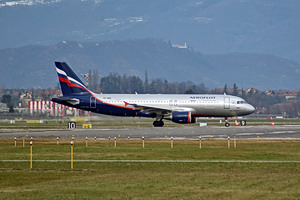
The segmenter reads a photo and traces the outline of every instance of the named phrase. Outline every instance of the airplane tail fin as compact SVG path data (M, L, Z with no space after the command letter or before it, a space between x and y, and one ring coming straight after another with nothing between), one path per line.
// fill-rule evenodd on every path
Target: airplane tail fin
M55 62L56 68L57 74L58 72L58 76L60 83L62 92L64 96L73 95L71 94L85 92L90 92L85 85L72 70L65 62Z

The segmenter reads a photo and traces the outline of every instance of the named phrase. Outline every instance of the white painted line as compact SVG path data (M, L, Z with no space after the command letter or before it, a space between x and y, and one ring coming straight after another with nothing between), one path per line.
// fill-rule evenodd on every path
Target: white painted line
M106 163L300 163L300 161L296 160L297 161L289 160L74 160L74 162L79 162ZM69 160L33 160L33 162L72 162ZM0 160L0 162L30 162L30 160Z
M256 135L263 135L266 133L240 133L235 135L240 136Z

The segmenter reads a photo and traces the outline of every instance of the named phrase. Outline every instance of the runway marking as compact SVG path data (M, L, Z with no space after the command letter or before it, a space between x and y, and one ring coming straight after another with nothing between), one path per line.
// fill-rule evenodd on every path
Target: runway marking
M279 134L292 133L299 133L296 131L277 131L273 132L270 132L274 134Z
M101 163L300 163L300 161L296 160L297 161L281 160L74 160L74 162L82 162ZM33 160L33 162L72 162L69 160ZM30 162L30 160L0 160L0 162Z
M266 133L240 133L235 135L240 136L254 135L263 135Z

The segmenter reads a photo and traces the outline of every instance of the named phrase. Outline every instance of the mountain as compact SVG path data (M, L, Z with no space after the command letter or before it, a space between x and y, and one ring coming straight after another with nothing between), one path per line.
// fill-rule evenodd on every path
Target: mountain
M300 41L298 37L300 33L300 0L294 0L184 0L120 0L116 1L106 0L1 0L0 5L0 48L12 48L27 45L37 44L42 45L53 45L60 41L66 40L70 41L91 42L113 40L156 38L182 45L186 43L197 51L207 54L222 54L239 52L275 55L284 58L295 61L300 63Z
M65 61L72 67L77 74L87 73L91 69L98 69L100 76L104 76L111 72L117 72L121 74L133 75L137 75L143 78L146 69L150 78L164 78L170 81L192 81L196 83L204 83L208 88L219 87L223 87L226 83L231 86L234 82L240 87L246 88L253 87L260 89L300 89L299 77L300 73L300 65L294 62L271 55L243 53L236 53L212 55L207 55L197 52L190 48L178 48L173 46L170 42L154 39L141 39L135 40L109 41L84 43L67 41L63 41L55 45L42 46L38 45L32 45L21 47L4 49L0 50L0 86L10 88L23 88L40 87L44 88L56 86L58 82L55 70L54 61Z

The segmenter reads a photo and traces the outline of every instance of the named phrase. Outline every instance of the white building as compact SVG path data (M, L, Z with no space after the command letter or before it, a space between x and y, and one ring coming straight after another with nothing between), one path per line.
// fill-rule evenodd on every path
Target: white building
M91 114L91 112L85 111L75 108L70 107L60 104L50 101L29 101L28 104L28 109L30 114L32 115L35 113L41 113L48 114L51 116L62 116L60 117L67 116L90 116Z

